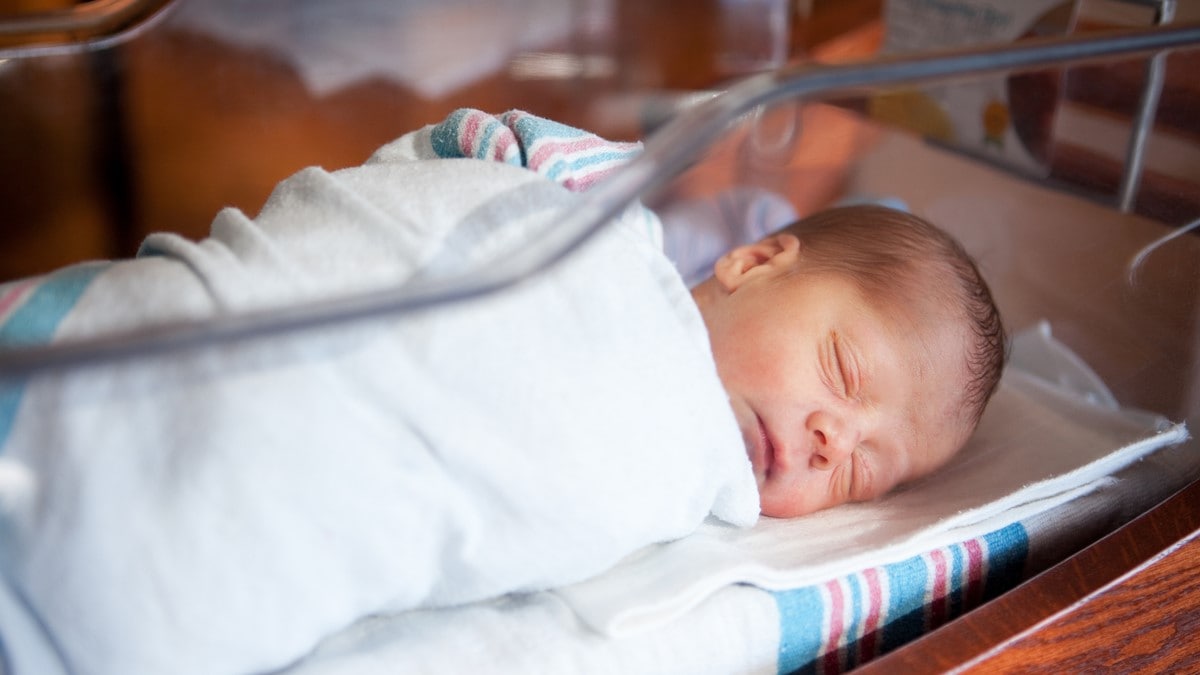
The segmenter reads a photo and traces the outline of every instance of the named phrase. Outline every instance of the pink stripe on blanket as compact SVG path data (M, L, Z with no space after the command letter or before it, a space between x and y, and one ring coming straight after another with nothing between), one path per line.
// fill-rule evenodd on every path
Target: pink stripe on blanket
M528 166L536 170L556 153L568 154L582 152L598 148L605 148L615 152L629 152L637 148L637 143L612 142L596 137L584 137L567 141L554 139L545 139L535 142L536 148L528 159Z
M17 284L0 297L0 322L4 319L8 312L16 306L21 299L23 299L34 284L34 280L30 280Z
M840 580L832 580L826 584L826 589L829 595L829 631L826 643L826 650L823 660L824 672L834 674L841 672L840 645L845 628L845 597Z
M984 591L984 558L983 547L979 539L974 539L963 543L967 555L968 577L964 597L965 610L979 606L982 602Z
M499 138L496 142L493 154L493 159L497 161L506 163L508 159L507 155L509 150L516 142L514 135L505 127L501 133Z
M949 584L948 566L945 552L938 549L929 552L928 556L933 566L933 575L930 581L930 590L931 596L927 610L927 627L931 629L940 626L945 622L947 613L947 588Z
M867 588L867 594L868 605L859 643L859 664L875 658L877 650L877 633L883 613L883 591L879 575L878 569L872 568L863 571L862 576Z
M475 157L475 144L481 122L481 116L477 113L469 113L463 121L463 126L460 136L460 151L466 157Z

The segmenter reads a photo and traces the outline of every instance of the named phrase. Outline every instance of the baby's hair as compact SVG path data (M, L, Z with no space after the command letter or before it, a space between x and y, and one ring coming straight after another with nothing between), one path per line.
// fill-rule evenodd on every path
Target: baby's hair
M941 307L959 308L973 335L973 345L967 356L968 383L963 398L967 421L973 426L977 424L985 406L998 385L1006 358L1007 339L1000 315L987 285L974 261L955 238L918 216L899 210L873 205L858 205L823 210L781 229L798 237L802 243L801 253L804 272L835 272L854 281L867 297L882 302L900 297L933 297Z

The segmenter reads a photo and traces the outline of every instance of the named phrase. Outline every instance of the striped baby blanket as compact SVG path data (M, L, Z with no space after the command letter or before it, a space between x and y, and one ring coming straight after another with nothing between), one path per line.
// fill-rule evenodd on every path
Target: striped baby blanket
M518 110L512 110L496 116L474 109L458 109L429 130L433 153L442 158L471 158L496 161L526 168L561 184L569 190L577 192L586 190L626 163L641 150L641 143L608 141L588 132Z

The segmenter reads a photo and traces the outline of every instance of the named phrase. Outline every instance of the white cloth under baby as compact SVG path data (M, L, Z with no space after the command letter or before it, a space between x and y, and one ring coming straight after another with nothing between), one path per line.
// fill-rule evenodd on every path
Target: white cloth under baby
M977 537L1046 510L1104 485L1108 476L1153 451L1183 441L1188 435L1185 427L1139 411L1119 408L1095 375L1071 351L1053 339L1044 323L1014 339L1013 361L971 441L948 466L875 502L846 505L793 520L763 518L753 529L739 530L712 521L688 538L643 550L601 576L556 591L589 626L609 635L624 635L651 629L688 611L721 587L741 582L776 591L817 583L870 567L901 561L934 548Z
M400 318L38 377L28 382L0 458L0 552L9 586L47 631L71 673L242 673L275 670L303 656L322 638L370 613L468 602L512 591L541 589L593 576L646 544L685 536L712 514L742 526L754 523L759 509L753 476L712 360L700 316L673 266L649 244L639 212L545 274L495 295ZM149 238L143 259L115 264L95 278L60 325L58 339L393 284L476 265L554 220L577 197L526 169L469 160L404 161L407 140L358 169L331 173L311 168L280 185L256 221L229 210L214 221L213 238L197 245L169 235ZM0 625L0 634L18 636L18 627Z

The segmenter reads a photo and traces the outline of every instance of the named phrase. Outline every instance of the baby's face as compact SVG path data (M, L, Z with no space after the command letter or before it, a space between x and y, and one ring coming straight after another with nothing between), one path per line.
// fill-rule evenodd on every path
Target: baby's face
M731 401L759 487L762 514L789 518L847 502L874 499L901 483L927 473L944 463L962 446L969 432L957 407L966 374L963 366L966 332L915 311L883 312L867 301L854 283L838 275L789 277L761 264L757 273L714 301L701 304L720 376Z

